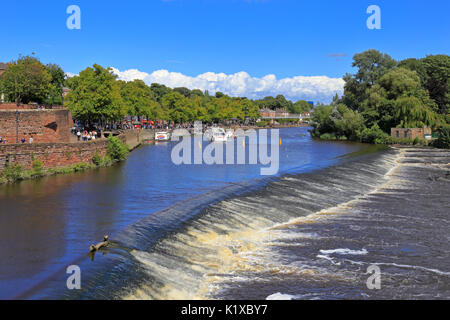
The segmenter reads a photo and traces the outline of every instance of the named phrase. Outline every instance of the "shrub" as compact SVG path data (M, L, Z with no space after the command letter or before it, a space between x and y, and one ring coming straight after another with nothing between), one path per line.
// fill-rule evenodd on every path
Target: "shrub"
M43 166L42 162L38 159L34 159L32 165L32 175L34 176L38 176L42 175L43 171Z
M103 163L103 159L99 153L97 152L96 152L93 157L92 160L93 164L97 166L101 166Z
M8 165L5 166L2 176L3 174L4 179L5 179L9 181L18 181L23 179L23 169L21 165L16 164L12 166L8 164Z
M382 144L388 144L392 143L392 138L386 133L382 130L381 131L380 127L376 124L369 128L364 128L360 134L360 138L361 142L369 143Z
M325 133L321 135L320 134L320 139L325 140L336 140L336 135L333 133Z
M450 148L450 125L446 125L439 128L438 133L438 138L433 145L439 148Z
M269 125L269 121L263 120L260 121L255 124L259 127L267 127L265 126Z
M122 161L126 159L128 155L129 151L128 147L118 138L111 135L108 138L107 155L113 162Z

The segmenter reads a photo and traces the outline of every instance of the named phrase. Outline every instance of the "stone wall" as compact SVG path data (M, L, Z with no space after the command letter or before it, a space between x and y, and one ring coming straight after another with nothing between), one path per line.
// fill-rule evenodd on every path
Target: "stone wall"
M18 107L14 104L0 104L0 136L4 139L6 139L8 144L15 143L24 137L27 143L31 135L36 143L44 143L69 142L70 136L70 130L73 125L72 117L70 111L61 107L55 107L51 109L37 109L37 106L22 106Z
M106 153L108 140L104 139L90 142L80 143L51 143L29 144L14 144L0 145L0 172L2 172L5 166L9 163L10 165L19 164L25 169L30 169L34 159L39 159L42 163L45 169L69 166L83 162L90 162L97 151L103 157Z
M424 138L425 135L429 135L433 134L431 128L392 128L391 131L391 137L396 138L404 139L405 138L411 139L413 140L417 138L421 139L425 139Z

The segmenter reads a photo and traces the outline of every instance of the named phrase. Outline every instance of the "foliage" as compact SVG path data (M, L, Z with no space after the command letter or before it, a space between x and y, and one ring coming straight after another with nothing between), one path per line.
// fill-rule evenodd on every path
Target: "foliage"
M3 93L5 94L6 100L18 103L25 103L35 102L42 103L47 97L49 93L51 84L52 76L41 62L36 58L32 56L20 56L18 60L12 62L0 78L0 86Z
M367 89L371 88L376 83L378 79L388 71L394 68L398 63L388 55L373 49L354 55L352 67L357 67L358 69L357 73L353 75L347 73L344 77L345 84L344 91L344 95L341 101L351 109L361 111L360 109L361 103L367 98Z
M361 142L369 143L382 144L388 144L392 142L391 136L386 133L382 130L380 128L377 124L375 124L370 128L366 128L361 132L359 137Z
M107 149L106 153L109 158L116 162L118 161L122 161L126 159L129 153L129 150L127 146L118 138L111 135L108 138L108 142Z
M297 114L304 114L302 113L307 112L311 111L311 106L307 101L303 100L300 100L296 102L288 109L290 113Z
M312 116L312 125L313 129L311 134L316 137L319 137L325 133L333 132L334 128L334 124L331 117L333 110L333 106L323 105L316 107Z
M435 129L448 123L448 108L450 69L449 56L444 55L434 56L429 56L423 59L408 59L398 63L389 56L374 50L369 50L354 56L353 66L358 68L357 72L353 75L348 74L344 77L345 83L343 98L334 97L332 105L317 107L313 115L313 136L340 139L344 137L351 140L359 140L365 142L381 144L398 142L398 139L392 139L389 135L391 128L395 127L410 128L430 127ZM417 141L400 141L404 143L428 144L428 142L421 140Z
M41 176L43 172L43 165L41 161L37 158L33 160L32 165L32 174L35 176Z
M435 143L435 146L439 148L443 148L450 149L450 125L446 125L439 128L438 133L438 138Z
M362 116L357 112L350 109L344 105L340 104L334 109L332 114L333 126L333 131L337 137L344 137L350 140L356 140L361 132L364 128L364 120Z
M259 127L267 127L265 126L269 125L269 121L265 120L262 120L258 122L255 124Z
M65 73L62 68L58 65L54 64L49 64L45 66L51 78L48 90L48 95L45 100L44 103L48 105L63 105L62 96L62 89L65 83Z
M79 75L69 79L68 84L72 90L66 98L65 104L72 112L73 116L77 119L84 121L93 121L103 119L111 120L120 118L126 114L126 105L123 100L120 93L120 83L116 82L117 77L112 73L112 69L106 69L98 65L94 65L93 68L88 68L82 71Z
M18 181L23 180L24 173L23 175L24 170L22 166L18 164L13 165L7 164L4 169L2 173L3 178L7 181Z

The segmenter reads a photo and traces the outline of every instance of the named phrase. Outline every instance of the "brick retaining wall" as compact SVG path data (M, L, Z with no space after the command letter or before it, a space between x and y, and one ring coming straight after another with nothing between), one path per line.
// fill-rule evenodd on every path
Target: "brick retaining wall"
M32 166L33 159L39 159L42 163L45 169L68 166L83 162L90 162L97 151L101 156L105 156L108 140L104 139L91 142L79 143L51 143L29 144L14 144L0 145L0 173L8 162L11 165L17 164L21 165L24 169L30 169Z
M68 142L70 138L70 130L73 125L72 117L70 111L64 108L44 109L40 110L22 107L18 108L14 105L0 104L0 136L9 143L15 143L25 137L27 143L31 135L36 143Z

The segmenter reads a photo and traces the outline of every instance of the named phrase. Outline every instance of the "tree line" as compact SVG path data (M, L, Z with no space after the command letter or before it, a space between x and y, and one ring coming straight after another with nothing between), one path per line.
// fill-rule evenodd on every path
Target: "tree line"
M35 56L24 56L10 63L8 68L0 78L0 90L4 93L7 101L19 103L61 104L63 85L71 90L64 99L64 103L72 112L74 118L85 123L119 121L128 116L135 116L144 117L150 120L165 120L180 123L192 122L198 120L208 123L215 123L232 119L242 120L247 119L256 119L260 117L259 110L264 108L275 109L284 109L294 114L299 114L310 110L311 106L305 101L292 102L282 95L256 100L251 100L244 97L231 97L221 92L216 92L214 96L197 89L192 90L182 87L173 89L161 84L154 83L149 86L144 81L138 80L128 82L120 80L113 72L111 68L105 68L96 64L83 70L76 76L67 78L62 68L54 64L44 65Z
M325 139L343 139L374 143L388 143L392 140L389 135L391 128L413 128L430 127L435 130L448 127L450 120L450 55L431 55L421 59L408 59L398 62L388 55L372 49L355 55L352 66L357 68L357 72L353 74L345 74L344 79L345 83L343 97L336 96L330 105L322 105L316 108L313 115L313 136Z

